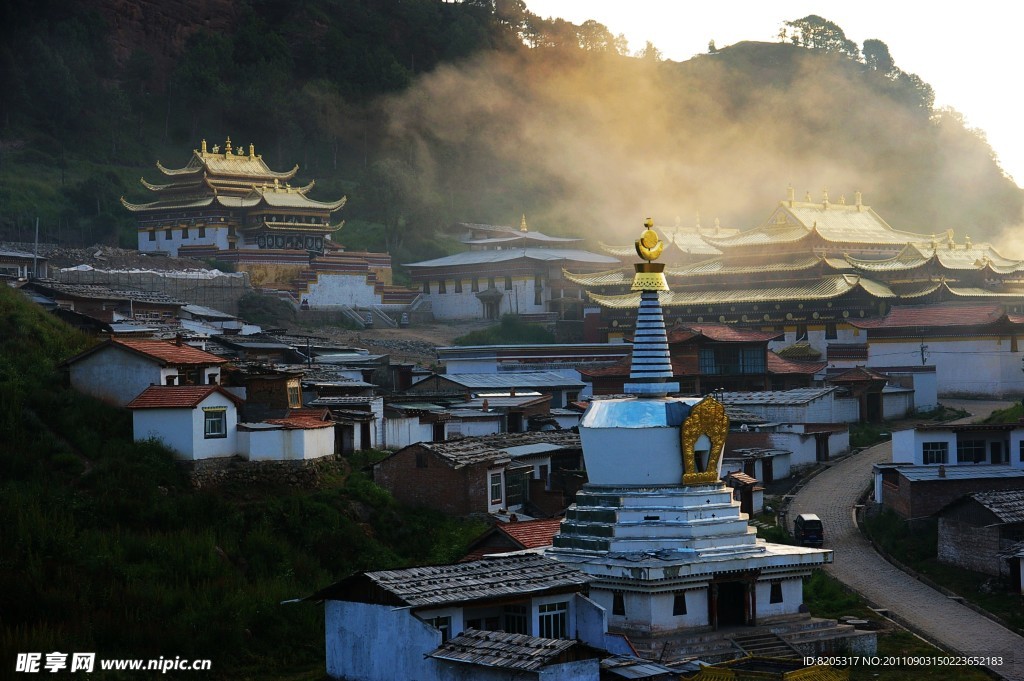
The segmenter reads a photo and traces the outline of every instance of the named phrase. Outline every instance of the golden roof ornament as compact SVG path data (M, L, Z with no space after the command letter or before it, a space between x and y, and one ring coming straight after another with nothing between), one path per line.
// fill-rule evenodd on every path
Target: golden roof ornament
M254 144L250 143L249 146L249 155L250 159L255 157L254 148Z
M226 140L225 147L225 156L229 155L231 153L232 149L231 139L229 135Z
M521 219L520 230L522 232L529 232L525 216L525 214L523 214Z
M636 252L646 262L636 264L634 278L631 289L635 291L669 291L664 272L665 264L652 262L662 254L665 244L653 229L654 223L651 218L647 218L644 223L645 228L639 239L635 241Z
M207 142L205 138L201 140L201 153L205 155L207 152Z

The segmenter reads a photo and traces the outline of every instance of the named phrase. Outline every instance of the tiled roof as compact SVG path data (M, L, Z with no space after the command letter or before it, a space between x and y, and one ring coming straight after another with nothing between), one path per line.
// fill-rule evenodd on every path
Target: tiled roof
M326 421L319 417L311 415L295 415L280 419L268 419L264 422L284 427L289 430L296 429L303 429L330 428L335 426L334 421Z
M523 433L504 433L480 436L473 436L440 442L420 443L411 446L423 447L452 463L455 468L485 462L499 462L512 459L514 455L507 450L528 445L542 444L553 445L563 449L575 449L580 447L579 434L569 431L532 431Z
M863 344L830 343L826 349L828 361L843 360L857 360L866 361L868 358L868 344Z
M534 371L532 372L481 373L462 373L437 375L440 378L472 390L500 389L557 388L566 387L571 388L582 387L582 383L552 371Z
M554 535L558 533L561 520L560 518L553 518L503 523L496 525L498 530L508 535L525 549L551 546Z
M129 409L167 408L194 408L214 393L221 393L237 404L243 403L241 399L218 385L154 386L147 388L125 406Z
M753 485L757 483L756 479L742 472L736 471L728 473L725 477L734 480L741 485Z
M769 286L747 289L704 291L672 291L661 293L660 300L662 307L735 303L750 303L821 300L835 299L858 288L878 298L892 298L896 296L888 286L851 274L826 275L814 282L789 286ZM608 296L588 292L589 298L603 307L615 309L633 309L639 307L640 294L636 292L617 296Z
M1002 306L994 303L979 303L975 304L940 304L916 306L894 306L885 317L869 319L849 319L845 321L858 328L935 327L985 325L995 323L1005 316Z
M610 267L620 263L614 258L576 249L542 248L527 247L497 250L468 251L431 260L412 263L404 263L406 267L419 268L455 267L491 263L500 263L520 259L548 262L559 261L609 265Z
M710 340L725 342L765 342L777 339L785 334L778 332L766 332L723 324L699 324L687 323L684 328L699 333ZM674 336L675 331L669 333L669 343L677 342Z
M1003 490L1001 491L986 491L973 494L972 498L994 514L1004 523L1024 523L1024 490Z
M427 566L364 573L366 577L402 602L413 607L436 606L501 598L521 598L554 590L563 591L585 586L592 580L589 576L566 564L534 554L524 554L449 565Z
M562 275L567 281L583 286L631 285L633 274L624 269L618 269L589 273L573 273L563 268Z
M888 381L888 376L868 368L864 367L855 367L844 371L829 378L829 383L845 383L871 381Z
M118 339L109 342L114 345L121 346L132 351L143 354L167 364L182 365L199 365L222 364L227 361L222 358L185 344L179 345L173 342L139 339Z
M469 629L449 640L427 655L436 659L506 669L525 671L536 671L549 664L558 660L563 653L579 643L573 639L548 639L519 634L514 634L498 631L481 631L474 629Z
M733 392L725 392L721 400L726 404L769 405L804 405L821 398L836 390L835 386L826 388L801 388L785 391Z
M768 351L767 356L767 370L769 374L788 374L811 375L818 373L827 366L827 362L823 361L807 360L784 358L772 351Z

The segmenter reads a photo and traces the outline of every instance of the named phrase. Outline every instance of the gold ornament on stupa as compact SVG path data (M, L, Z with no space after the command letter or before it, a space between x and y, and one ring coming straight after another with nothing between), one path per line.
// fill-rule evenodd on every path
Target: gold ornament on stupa
M644 223L645 228L640 237L635 243L635 247L638 254L646 262L634 264L635 274L631 289L635 291L669 291L664 272L665 264L652 262L662 254L665 244L653 229L654 223L651 218L647 218Z

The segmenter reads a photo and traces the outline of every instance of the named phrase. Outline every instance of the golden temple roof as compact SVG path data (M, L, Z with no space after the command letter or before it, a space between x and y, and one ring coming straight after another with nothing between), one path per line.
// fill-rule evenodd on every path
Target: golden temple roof
M762 287L747 289L698 291L670 291L661 293L660 302L663 307L747 303L801 301L834 299L859 288L877 298L895 298L896 294L886 285L856 275L840 274L826 276L807 284L777 287ZM603 307L614 309L631 309L639 307L640 293L609 296L588 292L590 299Z
M759 246L800 241L815 233L823 240L834 243L900 245L913 241L929 241L933 236L900 231L892 228L869 207L861 204L841 204L800 202L790 200L781 202L765 223L760 227L729 237L704 236L707 242L718 248L729 248L741 246Z
M211 152L207 148L206 140L203 139L200 150L193 150L193 154L186 166L178 169L167 168L157 161L157 167L164 174L170 177L196 175L204 172L211 177L224 176L243 177L249 179L252 183L290 180L298 172L298 165L285 172L272 171L263 160L261 155L255 154L254 146L250 144L247 153L241 146L236 150L232 149L230 137L225 142L223 153L216 144Z
M986 268L1001 274L1024 271L1024 261L1008 259L1002 256L989 244L951 244L937 241L933 243L909 243L898 255L886 260L867 260L846 256L847 261L860 270L876 272L896 272L909 270L935 263L945 269L974 271Z

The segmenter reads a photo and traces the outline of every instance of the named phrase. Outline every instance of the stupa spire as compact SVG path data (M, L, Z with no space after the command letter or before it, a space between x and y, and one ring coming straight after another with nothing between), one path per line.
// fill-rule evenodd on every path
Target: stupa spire
M635 244L637 253L645 262L636 264L632 290L641 292L641 300L638 312L631 361L629 381L624 385L624 391L628 394L640 396L660 397L679 390L679 383L671 380L673 376L664 317L659 298L659 292L669 290L664 273L664 263L653 262L662 254L664 244L653 229L653 220L649 218L644 222L645 230Z

